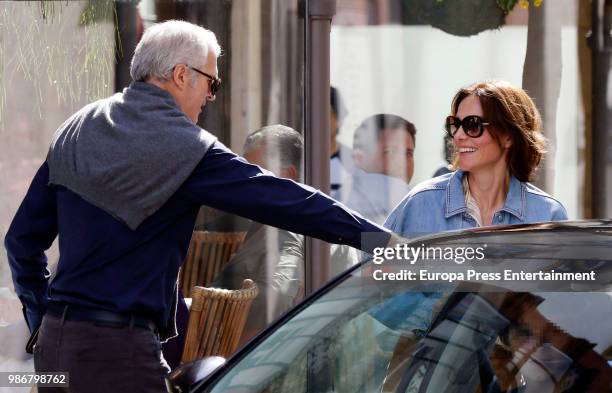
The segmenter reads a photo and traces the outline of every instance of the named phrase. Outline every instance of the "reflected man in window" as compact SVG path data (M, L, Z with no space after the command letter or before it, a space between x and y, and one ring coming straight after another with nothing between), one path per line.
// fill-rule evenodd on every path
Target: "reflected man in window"
M390 212L408 192L408 186L414 171L414 156L416 129L414 125L400 116L389 114L376 114L365 119L355 131L353 149L353 158L355 169L350 179L350 192L343 196L342 200L349 206L375 222L382 223Z
M254 301L246 323L242 341L248 340L287 310L303 295L304 285L304 240L303 236L256 222L252 222L247 232L245 240L237 252L219 274L211 286L232 289L240 289L244 279L249 278L255 282L261 291ZM243 156L247 161L270 171L279 177L299 181L303 151L303 138L298 132L284 125L273 125L259 129L248 136L245 142ZM332 247L332 275L337 274L356 261L356 250L346 247Z

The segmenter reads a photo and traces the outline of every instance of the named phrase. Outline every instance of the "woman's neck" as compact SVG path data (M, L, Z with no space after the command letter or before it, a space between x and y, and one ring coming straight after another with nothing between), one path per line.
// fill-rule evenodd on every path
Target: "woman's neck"
M469 189L471 195L480 209L483 225L491 225L493 214L497 211L502 208L505 202L510 182L510 174L506 171L502 173L467 173Z

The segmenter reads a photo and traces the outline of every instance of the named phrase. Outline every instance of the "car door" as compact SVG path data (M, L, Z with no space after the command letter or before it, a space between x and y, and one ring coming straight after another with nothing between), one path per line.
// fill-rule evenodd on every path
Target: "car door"
M577 224L525 226L447 234L419 240L416 246L455 248L467 245L487 244L487 267L522 269L526 266L564 271L596 270L599 282L572 288L573 282L545 283L543 288L537 283L457 281L453 283L434 281L376 280L372 272L384 266L366 262L344 274L284 317L196 388L197 392L463 392L553 393L562 392L609 392L612 381L612 290L610 275L612 268L612 233L608 223L582 223ZM385 272L403 271L407 266L388 264ZM414 268L419 269L439 263L431 259Z

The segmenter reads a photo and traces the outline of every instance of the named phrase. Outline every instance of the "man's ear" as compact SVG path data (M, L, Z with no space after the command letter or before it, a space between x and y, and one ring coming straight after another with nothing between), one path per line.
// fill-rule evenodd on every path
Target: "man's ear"
M291 165L289 166L281 169L281 177L290 179L295 181L299 181L299 174L295 166Z
M363 149L362 149L358 147L354 147L352 151L352 159L356 166L362 169L364 164L365 156Z
M186 65L184 64L179 64L174 67L172 75L172 79L175 84L181 89L188 83L189 83L189 73Z

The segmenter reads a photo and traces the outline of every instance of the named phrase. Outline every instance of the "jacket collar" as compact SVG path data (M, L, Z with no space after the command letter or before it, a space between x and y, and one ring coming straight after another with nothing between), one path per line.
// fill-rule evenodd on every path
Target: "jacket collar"
M449 179L446 188L446 210L445 214L446 218L462 213L467 212L467 208L463 191L462 180L465 173L458 169ZM525 197L526 189L525 184L521 182L513 176L511 176L509 188L505 203L501 210L510 213L522 221L525 216Z

